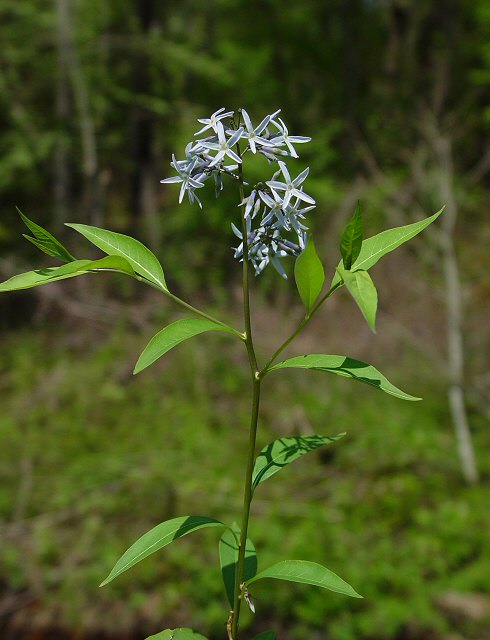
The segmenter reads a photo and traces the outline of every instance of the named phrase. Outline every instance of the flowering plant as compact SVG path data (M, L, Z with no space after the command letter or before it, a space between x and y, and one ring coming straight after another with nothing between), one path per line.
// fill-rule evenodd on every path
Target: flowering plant
M184 161L172 157L171 165L177 174L160 182L180 184L179 203L187 195L191 203L203 204L197 194L212 179L218 196L227 182L238 187L238 214L230 226L240 241L233 254L242 264L244 330L237 329L193 306L169 290L160 261L148 248L132 237L84 224L68 224L107 255L95 260L77 259L49 232L19 212L32 235L25 237L48 255L61 261L63 265L32 271L15 276L0 285L0 292L25 289L88 273L110 271L123 273L155 289L192 314L163 328L149 342L136 363L134 373L139 373L180 343L198 334L214 330L242 341L247 351L252 395L247 464L245 471L241 525L227 524L209 516L195 515L180 516L159 524L143 535L121 556L101 586L105 585L145 558L181 537L206 527L222 529L218 554L226 595L231 605L225 618L228 640L237 640L243 602L255 613L251 592L255 582L268 578L309 584L352 597L361 597L349 584L328 569L314 562L301 560L283 560L259 571L255 547L248 537L249 522L253 497L260 484L306 453L339 440L346 434L287 437L273 441L257 454L256 441L262 380L270 374L288 368L308 369L340 375L372 386L396 397L412 401L418 399L400 390L372 365L343 355L308 354L277 361L279 356L307 326L311 318L338 289L345 286L374 332L378 294L368 271L379 259L419 233L435 220L441 212L418 222L386 231L365 240L359 202L340 239L340 260L333 273L330 287L324 292L325 272L306 225L306 214L315 207L315 199L303 190L310 169L303 170L293 179L285 160L298 158L295 145L307 143L311 138L290 135L278 111L266 116L256 127L245 109L227 112L222 108L200 122L203 126L195 135L200 137L187 144ZM254 345L250 304L249 272L252 267L258 276L270 263L282 277L287 277L282 259L295 258L294 277L305 312L297 327L263 364L258 363ZM251 186L244 179L245 156L249 153L262 155L275 170L269 179ZM160 631L152 640L203 640L203 636L188 628ZM275 631L263 631L254 640L275 640Z

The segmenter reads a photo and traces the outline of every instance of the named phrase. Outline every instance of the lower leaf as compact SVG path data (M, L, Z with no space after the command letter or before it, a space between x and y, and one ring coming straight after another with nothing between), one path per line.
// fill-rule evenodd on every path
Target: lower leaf
M113 270L123 272L134 276L134 272L130 264L123 258L116 256L108 256L99 260L75 260L61 266L40 269L19 274L0 284L0 292L22 290L81 275L94 271L103 270Z
M172 630L168 629L156 634L145 639L147 640L207 640L204 636L196 632L189 628L179 628Z
M313 562L296 560L288 560L277 563L255 575L254 577L246 582L247 586L258 580L265 578L271 578L307 584L324 588L339 593L353 597L362 598L350 585L334 573L321 565Z
M405 393L392 384L373 366L361 361L346 356L336 355L311 354L307 355L294 357L278 363L270 367L267 372L273 371L286 368L304 368L333 373L342 376L373 386L389 394L399 398L411 401L417 401L421 399Z
M275 440L262 449L256 459L253 472L252 481L253 489L287 465L309 452L314 450L322 446L336 441L343 437L345 433L334 436L323 436L319 435L286 437Z
M103 586L107 584L122 573L152 554L179 538L199 529L210 527L224 527L223 523L212 518L201 516L185 516L172 519L164 522L158 525L146 533L133 544L123 555L118 561L108 576L99 586Z
M234 603L236 575L236 570L238 559L239 543L241 532L240 527L234 523L231 527L227 528L220 539L219 546L219 551L220 563L223 581L230 605L233 607ZM244 562L244 581L253 577L257 572L257 558L255 548L251 540L247 538Z

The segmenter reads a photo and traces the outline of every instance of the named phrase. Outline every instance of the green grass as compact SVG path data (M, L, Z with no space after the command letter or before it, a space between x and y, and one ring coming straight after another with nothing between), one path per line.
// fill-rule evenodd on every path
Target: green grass
M207 515L230 521L239 518L245 445L247 438L249 390L241 346L213 334L183 345L136 378L130 372L145 341L116 329L108 342L94 337L75 338L70 346L43 329L38 337L23 332L7 335L2 349L0 435L0 513L2 536L2 576L13 589L35 588L43 612L49 611L62 625L119 631L132 626L148 632L167 626L191 625L216 639L225 637L226 603L218 571L216 531L203 531L175 543L100 590L97 586L124 550L147 529L170 516L192 514ZM489 622L449 621L435 604L437 596L448 591L490 594L490 566L488 490L490 434L474 416L476 442L484 482L477 488L468 488L462 483L443 389L430 381L433 375L405 362L391 370L376 364L402 389L426 396L424 403L406 403L353 382L325 374L283 371L266 380L259 446L281 435L349 432L342 441L305 457L257 488L250 534L258 550L259 568L286 558L319 561L340 575L365 597L361 602L307 586L266 582L253 585L258 614L244 616L244 625L257 630L275 626L283 640L313 639L346 640L444 637L449 631L476 640L488 634Z

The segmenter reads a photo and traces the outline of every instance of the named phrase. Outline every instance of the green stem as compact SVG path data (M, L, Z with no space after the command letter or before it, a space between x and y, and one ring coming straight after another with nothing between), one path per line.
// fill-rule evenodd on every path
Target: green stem
M243 582L246 544L249 523L251 502L253 493L252 486L252 480L255 458L256 437L258 424L258 417L260 397L260 389L261 385L260 380L254 380L253 385L252 410L249 438L248 456L245 483L241 529L240 543L237 563L235 587L235 593L233 609L232 639L237 640L238 636L239 620L242 597L242 590L241 586Z
M263 378L272 364L282 352L303 330L306 327L313 316L324 302L333 294L336 289L343 285L343 282L338 282L330 288L328 292L315 304L310 313L305 316L298 326L293 332L280 346L259 373L259 378Z
M227 324L198 309L176 296L166 289L155 284L143 277L136 274L135 279L148 285L162 293L180 306L191 312L223 327L235 334L239 339L245 340L245 335Z
M232 639L237 640L238 636L239 622L242 594L241 586L243 582L245 555L252 497L252 478L255 459L256 435L257 433L261 383L258 377L258 369L252 335L250 304L249 277L248 242L244 212L244 207L241 207L243 251L243 306L245 330L245 343L247 350L252 380L252 403L247 464L245 479L241 531L235 579L235 591L232 618ZM239 184L240 202L242 203L245 197L244 193L243 170L241 162L239 168ZM239 144L237 142L237 152L241 157Z

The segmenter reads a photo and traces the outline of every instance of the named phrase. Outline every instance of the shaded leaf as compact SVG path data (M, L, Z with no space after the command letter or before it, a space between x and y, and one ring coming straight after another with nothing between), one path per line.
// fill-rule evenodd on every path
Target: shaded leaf
M342 234L340 242L340 250L342 257L343 265L345 269L350 270L353 264L359 255L362 246L363 234L363 228L361 206L360 201L357 201L354 214L351 220L346 226Z
M239 543L241 531L239 526L234 523L231 527L227 528L223 534L219 542L219 554L222 576L226 592L230 604L233 608L235 591L236 569L238 559ZM257 558L255 548L251 540L247 538L244 563L244 580L247 580L255 575L257 571Z
M150 637L146 638L146 640L207 640L204 636L188 628L177 628L179 629L170 630L168 629Z
M294 357L278 363L270 368L269 371L287 368L303 368L329 372L371 385L387 393L402 399L414 401L420 400L420 398L414 397L405 393L393 385L373 366L361 361L341 355L334 355L313 354Z
M137 540L120 558L108 576L99 586L104 586L110 582L115 578L145 558L171 543L175 540L199 529L210 527L224 526L223 523L212 518L200 516L183 516L166 521L153 528Z
M162 288L168 291L162 267L155 255L144 245L136 239L126 235L87 225L66 223L67 225L77 231L93 244L106 253L110 255L120 256L126 259L132 266L135 272Z
M294 273L298 291L308 313L310 312L322 289L325 278L324 268L316 252L315 245L311 237L304 251L298 257L295 262Z
M338 266L338 272L347 288L357 304L372 331L375 333L375 323L378 300L377 290L368 272L362 270L354 271L350 271Z
M24 223L34 235L34 238L27 235L23 234L25 238L44 252L49 256L58 258L66 262L76 261L75 259L71 254L50 232L31 220L17 208L19 214Z
M266 578L272 578L289 581L307 584L324 588L339 593L353 597L362 598L351 586L334 573L321 565L313 562L297 560L286 560L275 564L257 574L251 579L246 582L247 586L258 580Z
M253 640L276 640L276 635L275 631L271 630L260 633L256 636L255 636Z
M134 274L132 267L125 259L115 256L108 256L99 260L76 260L58 267L45 268L27 272L14 276L8 280L0 284L0 292L19 290L26 289L81 275L97 270L111 270L122 271L129 274Z
M262 449L256 459L252 479L252 485L254 489L260 484L289 464L305 454L322 446L336 441L343 437L345 433L330 437L318 435L285 437L275 440Z
M155 362L159 358L173 348L182 342L201 333L213 330L218 330L233 333L230 329L209 320L201 318L184 318L173 323L158 332L150 341L140 356L135 366L134 374L138 373Z

